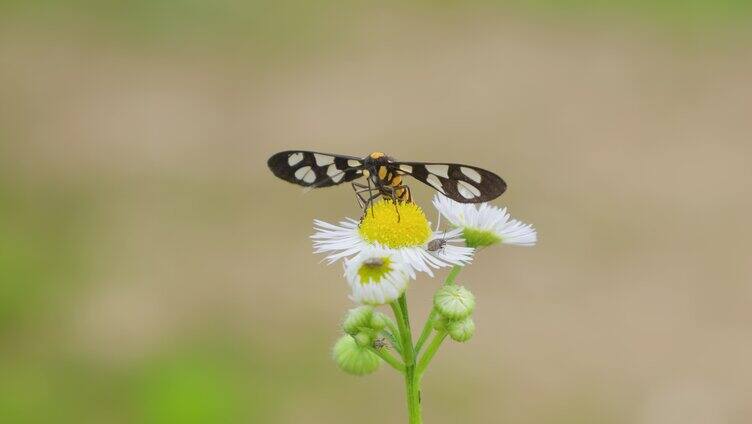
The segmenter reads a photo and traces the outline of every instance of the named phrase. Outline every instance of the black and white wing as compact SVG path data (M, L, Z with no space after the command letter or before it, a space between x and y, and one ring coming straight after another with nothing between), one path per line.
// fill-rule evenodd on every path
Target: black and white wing
M494 173L477 167L459 164L433 163L409 162L396 162L392 164L402 173L410 175L416 179L432 187L449 198L462 203L476 203L487 202L500 196L506 189L506 184L503 179Z
M348 156L306 151L283 151L271 156L268 161L268 165L274 175L286 181L303 186L312 188L327 187L354 180L362 175L363 163L360 158Z

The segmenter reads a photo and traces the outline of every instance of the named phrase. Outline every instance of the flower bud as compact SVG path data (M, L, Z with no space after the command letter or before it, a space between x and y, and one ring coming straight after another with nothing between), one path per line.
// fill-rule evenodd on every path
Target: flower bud
M358 346L363 347L367 347L373 344L373 338L371 335L369 331L362 331L351 337L353 337L358 345Z
M373 313L373 307L365 305L355 308L348 311L342 325L344 332L351 335L355 335L359 333L363 327L371 327L371 320Z
M389 317L382 313L375 310L370 321L370 328L378 332L384 328L387 324L390 319Z
M449 334L452 339L458 342L465 342L469 340L474 335L475 327L474 321L469 316L463 319L455 321L451 321L447 323L447 330Z
M357 375L364 375L372 373L376 371L380 364L380 358L367 347L359 346L355 339L349 335L343 335L336 343L333 349L333 357L340 369L350 374Z
M463 287L454 285L442 287L434 296L434 305L439 313L443 316L452 320L458 320L470 316L474 309L475 305L475 299L471 292Z

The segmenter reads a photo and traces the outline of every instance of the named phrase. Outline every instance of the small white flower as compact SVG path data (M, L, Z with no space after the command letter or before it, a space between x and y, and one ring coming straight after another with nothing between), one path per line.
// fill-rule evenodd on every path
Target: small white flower
M338 260L351 258L369 247L376 247L389 250L399 261L408 265L408 274L414 279L416 272L424 272L433 277L432 269L468 264L471 260L475 249L464 246L464 241L461 237L462 230L453 230L448 232L432 231L430 225L421 209L413 203L399 203L395 206L392 202L378 202L367 213L361 222L348 218L337 225L318 220L313 221L315 233L312 237L315 253L327 253L326 262L332 263ZM431 241L441 239L446 242L438 249L430 249L437 244ZM399 209L399 220L397 214L395 208Z
M462 234L468 246L475 247L488 246L499 242L506 244L525 246L534 246L537 241L537 231L530 225L511 218L506 208L499 208L483 202L478 208L473 204L463 204L450 199L438 193L433 199L433 203L437 210L455 227L462 230Z
M392 302L404 293L410 278L410 267L405 263L391 250L371 246L366 248L350 260L345 259L345 276L352 290L351 299L356 303L372 305L380 305Z

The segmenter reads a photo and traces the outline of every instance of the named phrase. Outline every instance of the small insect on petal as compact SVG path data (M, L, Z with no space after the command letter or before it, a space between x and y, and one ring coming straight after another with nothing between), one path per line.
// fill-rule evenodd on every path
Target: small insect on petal
M442 238L438 238L430 241L427 245L427 250L432 252L436 252L439 251L445 247L447 243L446 239Z

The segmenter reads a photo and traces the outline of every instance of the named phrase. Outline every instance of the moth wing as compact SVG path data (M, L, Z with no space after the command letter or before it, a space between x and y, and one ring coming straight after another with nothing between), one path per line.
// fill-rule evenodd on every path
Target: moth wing
M443 163L397 162L393 164L401 173L410 175L414 178L430 186L446 196L460 203L481 203L495 199L505 192L507 186L503 179L495 173L477 167L461 164Z
M317 152L292 150L277 153L269 158L267 164L274 175L286 181L306 187L328 187L354 180L362 175L363 161L358 157Z

